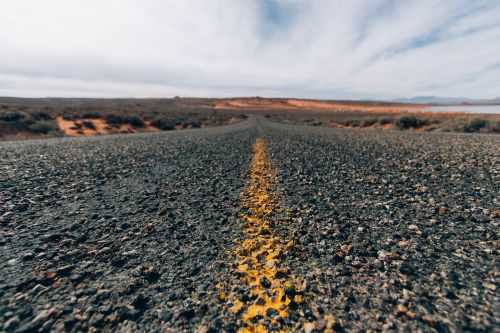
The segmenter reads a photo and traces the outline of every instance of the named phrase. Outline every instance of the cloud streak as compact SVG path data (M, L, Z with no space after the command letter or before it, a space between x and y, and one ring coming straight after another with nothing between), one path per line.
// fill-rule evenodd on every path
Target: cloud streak
M193 0L189 1L127 0L86 1L68 0L3 0L0 7L0 95L21 96L153 97L184 96L221 96L250 95L325 98L386 98L431 95L487 98L500 96L500 1L382 0L316 1L272 0Z

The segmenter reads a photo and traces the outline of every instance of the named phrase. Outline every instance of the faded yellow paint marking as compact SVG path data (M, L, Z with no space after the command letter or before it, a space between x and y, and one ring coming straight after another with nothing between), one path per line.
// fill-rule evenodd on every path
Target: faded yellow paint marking
M281 259L287 252L294 242L284 240L274 234L272 227L278 208L276 200L271 193L275 184L275 176L272 171L269 158L263 140L260 138L255 141L249 184L242 194L242 224L245 237L241 242L234 255L234 268L236 273L245 286L245 296L232 292L228 297L234 301L230 311L240 314L243 325L239 331L244 332L292 331L299 330L300 322L285 320L289 316L292 305L297 305L302 302L301 291L299 287L302 283L301 279L290 274L289 269L283 265Z
M279 208L276 192L276 176L273 172L263 139L258 138L254 145L254 153L251 164L249 183L241 195L241 221L244 235L242 239L234 240L238 247L227 256L232 260L233 270L237 278L231 285L224 286L218 283L216 287L219 291L219 300L228 306L227 309L238 318L239 333L292 332L316 332L316 321L308 322L304 317L305 303L304 299L311 299L311 293L306 294L306 281L299 277L293 275L283 261L284 256L292 256L293 241L287 240L274 232L273 227L280 222L278 218L286 212ZM323 318L326 323L323 332L331 333L335 321L332 316L327 315Z

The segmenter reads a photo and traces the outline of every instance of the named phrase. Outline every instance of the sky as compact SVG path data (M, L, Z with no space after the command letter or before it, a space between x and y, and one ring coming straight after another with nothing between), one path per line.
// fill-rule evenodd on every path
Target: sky
M203 0L0 0L0 96L39 97L170 97L174 96L213 97L252 96L339 99L385 99L424 96L483 98L500 97L500 0Z

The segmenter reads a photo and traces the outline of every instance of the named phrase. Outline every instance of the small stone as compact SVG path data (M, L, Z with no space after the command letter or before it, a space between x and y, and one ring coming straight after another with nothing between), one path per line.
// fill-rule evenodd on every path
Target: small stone
M401 248L405 250L409 248L409 242L407 241L400 241L398 244Z
M427 323L429 325L433 327L435 326L436 322L431 316L426 314L422 317L423 321Z
M191 268L190 275L190 276L194 276L198 275L201 271L202 270L201 266L198 266L194 267L192 270Z
M139 256L139 251L138 251L134 249L134 250L127 251L122 253L123 257L124 256L136 257Z
M397 307L397 313L400 314L406 314L408 310L408 309L405 305L401 304L398 304Z
M81 281L82 279L83 281L84 276L81 274L74 274L70 276L70 281L74 283L77 283Z
M202 326L199 326L196 332L197 333L208 333L210 330L209 326L205 325L200 325Z
M494 291L496 291L497 288L495 284L491 283L484 283L483 286L488 289Z
M260 285L265 288L270 288L271 286L271 282L264 276L262 276L259 280Z
M119 314L120 318L122 319L133 318L137 317L140 313L140 311L129 305L123 305L120 307Z
M183 309L179 314L179 318L181 318L188 321L195 317L195 311L192 309Z
M133 306L137 309L144 309L146 306L149 300L149 298L144 295L145 294L139 293L134 299L132 303Z
M287 296L291 299L293 299L293 297L294 297L296 293L295 289L293 285L291 285L286 287L285 287L284 291Z
M34 293L38 293L43 290L46 290L47 288L47 287L41 284L37 284L37 286L36 284L34 288L33 286L32 292Z
M148 224L143 228L143 232L146 233L151 233L155 231L154 225L150 223Z
M260 305L261 306L265 305L265 299L261 297L258 297L255 302L256 305Z
M57 313L59 310L54 307L47 310L43 310L38 313L37 314L31 321L19 327L17 331L22 332L34 332L39 331L43 324L49 321L50 317Z
M106 314L110 313L111 309L112 308L108 305L103 305L99 307L98 310L99 313Z
M108 255L112 253L112 249L109 247L105 247L101 249L98 252L99 255Z
M419 230L418 226L414 224L412 224L408 226L408 229L415 232Z
M18 316L14 316L6 321L5 322L3 325L3 329L6 331L12 330L19 325L20 321Z
M168 322L170 321L172 317L172 313L170 311L166 310L162 310L159 314L159 316L164 322Z
M23 261L24 260L25 261L33 259L35 255L34 254L33 252L29 251L24 253L23 253L21 257Z
M59 267L56 271L57 275L62 276L66 275L72 271L75 267L74 265L67 265L65 266Z
M315 327L315 323L311 322L306 322L303 327L305 333L312 333Z
M266 316L271 317L275 317L279 315L279 312L273 308L268 308L266 312Z

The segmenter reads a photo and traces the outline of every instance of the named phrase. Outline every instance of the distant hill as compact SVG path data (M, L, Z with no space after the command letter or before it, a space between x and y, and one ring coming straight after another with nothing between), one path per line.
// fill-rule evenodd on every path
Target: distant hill
M116 109L133 107L135 109L151 110L168 108L180 111L207 110L318 110L355 110L374 111L387 110L398 111L412 109L421 109L431 105L457 105L461 104L480 105L500 104L500 97L493 99L487 100L460 98L448 98L428 96L387 100L330 100L283 98L266 98L256 96L252 97L214 98L182 98L178 97L172 98L34 98L0 97L0 108L9 106L16 107L51 108L58 109L83 108Z
M107 99L89 98L30 98L0 97L0 110L12 108L22 108L42 109L47 111L51 110L58 114L77 110L117 112L134 110L134 112L146 112L164 110L180 112L204 112L208 110L214 112L219 110L224 111L250 112L257 111L277 111L281 112L298 111L308 111L327 112L336 111L340 112L351 111L398 112L419 111L427 106L420 104L405 104L380 101L327 100L298 99L290 98L264 98L256 96L252 97L214 98L142 98Z
M500 97L492 99L479 99L461 98L447 97L425 96L417 96L419 97L407 98L402 98L389 100L392 102L414 104L412 103L421 104L465 104L463 103L470 104L500 104Z

